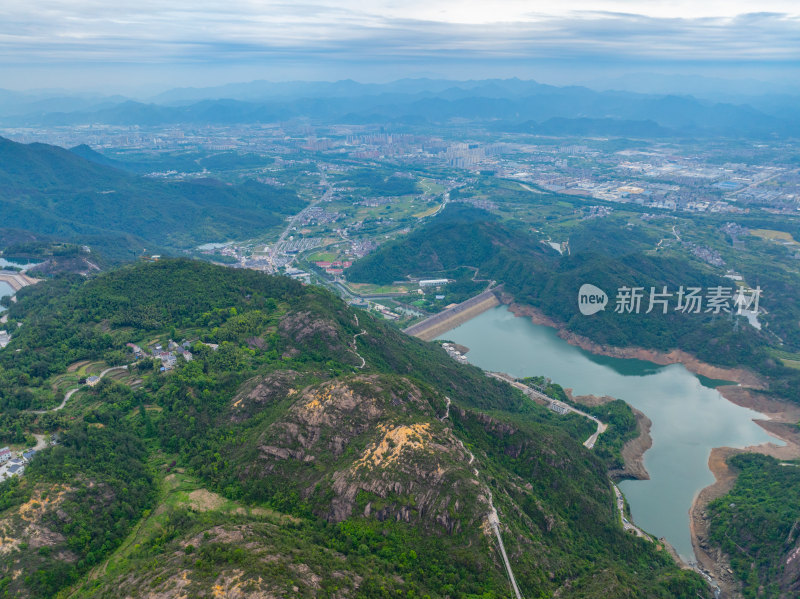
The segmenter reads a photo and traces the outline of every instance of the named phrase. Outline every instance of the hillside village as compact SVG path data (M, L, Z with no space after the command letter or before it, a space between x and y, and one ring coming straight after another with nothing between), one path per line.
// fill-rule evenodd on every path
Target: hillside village
M185 340L179 344L170 339L167 344L166 350L161 344L156 344L149 346L146 350L135 344L131 343L126 344L131 350L137 360L150 357L161 362L160 372L165 372L175 368L179 356L184 358L187 362L192 360L193 356L190 350L191 344L189 341ZM217 349L217 344L205 344L213 349Z
M0 448L0 482L15 476L23 476L26 465L32 460L36 453L49 446L57 445L57 436L52 436L48 444L43 437L39 439L36 447L24 450L16 451L7 446Z

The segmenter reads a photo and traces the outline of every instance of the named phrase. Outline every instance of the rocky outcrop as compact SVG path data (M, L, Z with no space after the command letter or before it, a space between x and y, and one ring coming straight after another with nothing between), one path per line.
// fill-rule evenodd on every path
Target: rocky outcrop
M292 385L298 376L296 372L283 370L278 371L258 380L251 381L232 399L230 411L230 419L236 423L245 421L269 404L283 399L292 392Z
M246 476L285 481L287 490L292 489L316 507L317 514L333 522L341 522L357 512L381 520L393 520L435 526L448 533L459 532L469 522L479 522L488 508L480 502L469 454L447 424L440 421L433 406L443 402L439 396L430 397L408 379L373 375L333 381L297 390L283 391L289 383L285 376L277 372L240 395L240 401L273 401L282 393L296 398L284 416L269 426L259 438L257 460L246 469ZM485 424L512 433L514 429L489 417Z

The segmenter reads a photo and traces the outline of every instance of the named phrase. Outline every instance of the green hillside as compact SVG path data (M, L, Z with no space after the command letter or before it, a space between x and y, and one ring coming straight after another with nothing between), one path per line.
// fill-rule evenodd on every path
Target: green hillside
M800 402L800 373L784 366L774 359L772 347L776 341L768 330L780 331L787 342L795 337L797 304L790 289L796 289L784 273L772 275L773 268L765 264L759 275L775 307L764 317L771 327L760 331L748 326L741 316L738 324L727 314L685 314L671 310L664 315L659 308L646 315L649 289L666 287L674 293L680 286L707 289L718 286L731 287L731 281L723 278L701 263L677 256L649 254L641 250L639 237L605 224L591 231L586 227L577 228L575 237L579 250L563 256L549 249L536 234L518 224L504 222L488 212L461 206L449 206L442 216L356 262L347 271L348 279L357 282L384 283L409 276L434 277L447 275L463 265L477 268L481 278L496 280L519 303L537 307L571 331L601 344L643 347L666 351L678 348L692 353L703 361L727 367L747 366L771 378L771 390L785 398ZM579 313L577 301L578 290L584 282L597 285L609 295L609 304L605 310L587 318ZM645 294L639 314L619 314L614 311L616 291L623 286L644 288Z
M130 260L147 250L189 248L204 243L254 236L280 224L284 215L298 212L304 204L294 192L253 182L234 186L211 179L180 182L167 182L139 177L106 165L95 163L64 149L43 144L23 145L0 137L0 209L3 215L3 227L50 235L94 246L113 260Z
M525 597L711 597L701 577L678 568L661 545L623 534L604 462L581 445L587 430L579 416L563 419L535 405L513 388L447 356L439 346L410 338L320 289L251 271L228 269L197 262L169 261L125 267L90 279L64 277L24 289L10 309L10 327L22 322L10 345L0 353L0 435L59 432L59 444L37 454L24 476L0 485L1 592L15 597L217 597L512 597L488 515L494 505L512 568ZM170 339L190 341L193 358L164 373L150 357L135 362L126 342L146 348ZM22 409L55 406L75 378L122 362L129 366L76 393L62 411L36 415Z
M731 566L742 582L745 598L778 597L782 598L797 597L800 592L800 563L796 560L800 550L800 525L797 518L800 501L800 471L797 463L781 463L770 457L751 454L730 457L730 464L739 471L735 485L729 493L709 504L711 541L730 557Z

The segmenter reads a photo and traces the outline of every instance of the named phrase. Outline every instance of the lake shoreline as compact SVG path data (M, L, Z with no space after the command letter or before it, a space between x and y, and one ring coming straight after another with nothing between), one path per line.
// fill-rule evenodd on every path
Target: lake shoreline
M650 480L650 476L643 464L644 453L652 446L652 439L650 432L653 423L643 412L629 405L636 419L638 433L636 437L626 442L621 451L624 464L623 468L611 470L607 473L612 480L617 481L628 479L635 480ZM574 395L572 389L564 388L565 392L570 401L585 406L592 407L615 401L616 397L604 396L600 397L592 395Z
M547 326L556 329L558 336L570 344L594 354L623 359L635 359L647 361L664 366L679 363L683 365L691 372L711 379L732 381L753 389L766 389L766 384L763 379L751 371L741 368L731 368L716 366L703 362L691 354L682 350L674 350L667 352L636 347L619 347L597 343L586 337L568 331L563 324L556 321L537 308L516 303L510 295L504 294L501 300L515 316L530 318L533 323Z
M565 326L534 307L516 303L510 294L503 294L501 301L516 317L528 317L533 323L554 328L560 338L572 345L594 354L618 358L644 360L660 365L681 364L692 373L712 379L732 381L737 385L721 385L716 388L722 397L733 404L756 411L765 418L752 420L770 435L785 442L785 446L769 443L738 448L718 447L711 450L707 466L715 478L715 482L697 492L689 510L690 538L698 564L712 575L726 597L741 597L739 581L729 570L728 559L708 543L709 524L706 512L709 502L730 492L738 475L727 463L728 457L747 452L769 455L778 459L800 459L800 433L796 425L800 418L800 406L771 398L760 392L767 389L766 380L745 368L727 368L710 365L682 350L665 352L635 347L622 348L600 344L566 330ZM652 444L652 440L637 447L631 447L625 462L628 471L628 456L635 471L637 459L642 466L643 455Z
M706 570L710 572L721 588L725 597L737 598L741 597L741 586L737 578L730 570L730 563L727 555L709 543L710 523L707 512L708 505L714 500L727 494L734 486L739 473L726 462L730 457L744 453L758 453L782 460L800 459L800 432L794 422L771 420L754 420L770 434L784 441L787 445L781 446L770 443L741 448L721 447L712 449L707 465L715 478L715 483L702 489L696 494L689 512L690 518L690 536L697 561Z

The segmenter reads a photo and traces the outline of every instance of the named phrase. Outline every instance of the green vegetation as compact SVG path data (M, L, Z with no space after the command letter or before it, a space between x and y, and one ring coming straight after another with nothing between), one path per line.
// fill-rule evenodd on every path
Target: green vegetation
M292 190L264 185L251 181L235 186L211 179L197 179L187 182L165 182L139 177L109 166L94 163L63 149L42 144L22 145L0 138L0 209L3 214L3 226L68 240L77 240L93 247L109 259L115 261L136 259L145 250L188 248L204 243L254 236L281 223L281 215L298 212L304 204Z
M740 471L732 491L709 504L710 526L710 540L729 556L732 569L742 582L745 597L796 597L800 591L800 550L800 525L798 521L798 507L800 503L800 469L796 463L782 464L770 457L752 454L740 454L729 459L730 465Z
M615 228L583 229L578 235L583 251L561 256L544 245L538 237L519 224L501 222L497 216L472 208L450 205L443 215L399 240L386 244L378 251L353 264L347 271L348 279L360 282L382 283L408 276L437 276L464 265L478 268L479 278L498 280L518 303L535 306L573 332L601 344L642 347L666 351L678 348L690 352L705 362L734 368L744 364L771 379L770 391L787 399L800 402L800 373L771 356L770 348L776 341L770 329L759 331L747 325L743 318L722 314L685 314L673 311L663 314L657 309L646 315L648 297L643 298L640 314L617 314L613 309L616 290L623 286L661 289L664 285L674 293L680 286L706 289L718 286L730 287L731 283L696 261L669 254L650 254L636 249L642 237L615 234ZM791 274L778 267L763 266L751 275L748 267L743 273L747 279L769 287L771 305L770 316L786 343L798 344L800 308L794 297L796 286ZM580 315L577 306L577 290L588 281L605 290L610 295L609 308L589 318Z
M10 310L11 323L23 323L7 349L0 353L0 378L5 426L60 433L61 445L38 454L23 478L1 484L0 527L15 546L0 568L6 596L49 597L59 592L77 597L114 597L177 592L199 597L238 592L307 597L507 597L510 589L492 535L484 531L490 490L503 524L503 537L525 596L599 597L710 597L699 576L679 569L664 550L622 532L603 461L580 445L587 432L585 419L564 418L534 404L513 388L451 358L437 345L412 339L361 312L355 312L325 290L254 272L183 260L131 265L90 279L63 277L24 290ZM175 370L161 374L148 359L132 365L123 382L108 379L77 395L68 416L19 412L52 387L68 386L71 377L105 364L133 361L125 342L147 346L170 338L192 340L193 361L179 360ZM453 402L445 420L447 397Z
M11 512L15 516L2 519L3 534L15 544L0 580L0 591L7 596L17 596L24 588L31 597L49 597L76 580L118 546L131 527L153 502L153 479L143 463L145 451L140 442L125 426L102 426L84 421L69 428L58 446L39 453L27 468L23 479L13 479L0 487L0 512ZM105 416L112 418L129 408L130 392L124 388L105 393ZM10 574L19 568L24 574L22 580L14 580ZM48 535L44 543L36 541L36 533ZM33 542L25 540L32 533Z
M546 395L563 402L574 406L582 411L595 416L608 427L604 433L599 436L594 447L594 454L604 462L608 470L621 469L625 466L621 451L625 443L637 437L638 433L636 419L632 409L627 403L621 400L613 400L597 406L588 406L571 401L561 386L542 376L522 378L521 382L542 390ZM585 424L586 438L596 430L595 424L582 416L571 414L564 417L579 419Z
M419 187L415 179L379 169L357 168L338 177L345 184L355 188L360 192L377 196L401 196L419 193Z

